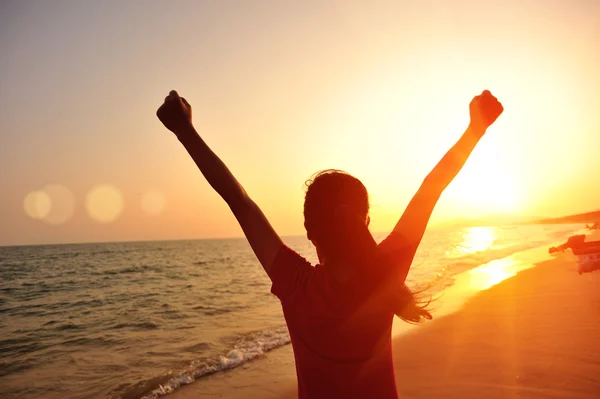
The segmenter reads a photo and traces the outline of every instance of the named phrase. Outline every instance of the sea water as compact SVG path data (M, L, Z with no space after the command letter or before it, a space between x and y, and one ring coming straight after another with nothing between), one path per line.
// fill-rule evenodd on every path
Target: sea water
M209 374L226 370L264 355L269 351L290 342L279 302L270 292L270 281L260 266L245 239L204 240L0 247L0 398L156 398ZM581 229L580 225L526 225L428 230L419 248L409 276L410 285L420 287L428 286L432 296L453 285L455 276L479 266L564 240ZM283 241L313 263L317 261L314 249L305 237L286 237ZM375 239L382 240L386 234L377 234Z

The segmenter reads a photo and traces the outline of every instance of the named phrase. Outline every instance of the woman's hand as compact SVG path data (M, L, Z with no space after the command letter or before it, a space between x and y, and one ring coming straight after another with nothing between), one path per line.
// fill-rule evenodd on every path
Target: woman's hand
M417 249L421 241L432 213L442 193L461 170L471 153L487 129L498 117L503 111L503 105L486 89L481 95L474 97L470 104L470 113L471 121L466 131L453 147L449 150L424 180L421 186L410 202L391 234L379 245L381 251L392 254L396 253L404 261L400 276L405 279Z
M481 95L474 97L470 104L470 120L471 118L470 127L476 132L481 135L483 135L488 127L500 116L504 109L502 105L495 96L492 95L490 91L484 90Z
M166 98L164 102L157 111L157 116L164 126L178 136L190 131L193 131L192 118L192 110L190 104L173 89Z
M229 206L240 225L258 259L269 275L273 278L272 266L276 256L284 245L258 206L250 198L242 187L219 157L215 154L195 131L192 122L192 110L188 102L173 89L157 111L157 116L167 129L171 130L177 137L186 149L207 181L226 202Z

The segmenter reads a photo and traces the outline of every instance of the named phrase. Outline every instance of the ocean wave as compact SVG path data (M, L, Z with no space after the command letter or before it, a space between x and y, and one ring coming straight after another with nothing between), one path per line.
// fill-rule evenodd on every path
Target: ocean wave
M119 254L120 255L134 252L136 250L128 249L105 249L107 250L90 251L85 254L93 256L96 255Z
M77 330L82 330L85 328L81 326L74 324L68 323L55 327L54 330L57 331Z
M22 337L24 338L16 338L0 339L0 353L4 352L7 350L13 350L14 346L28 344L32 342L32 339L27 337Z
M119 270L116 270L117 274L139 273L144 273L149 271L160 272L161 268L156 266L146 265L136 265L132 266L129 266Z
M108 338L100 337L79 337L75 338L61 342L60 345L67 346L97 347L108 346L112 346L116 345L120 343L120 341Z
M42 350L46 349L50 346L37 342L30 338L23 338L21 339L8 339L0 341L0 352L3 357L16 357L19 355L31 354L31 353Z
M33 309L43 309L45 305L35 304L26 304L24 305L17 306L2 308L0 308L0 313L9 313L22 315Z
M198 352L206 350L210 348L211 346L210 344L205 342L200 342L202 343L193 344L183 349L190 352Z
M205 376L234 368L257 358L274 349L290 343L290 339L286 325L242 335L237 341L232 349L226 354L218 357L205 360L192 362L188 368L177 372L173 372L148 380L139 382L121 394L112 394L110 398L129 399L137 398L146 399L155 399L173 392L178 388L191 383ZM189 347L195 349L204 349L207 344L202 343Z
M219 265L225 262L230 262L236 259L234 259L230 256L225 256L221 257L192 262L193 265Z
M224 308L213 307L207 306L199 305L194 307L191 309L197 310L201 313L208 316L213 316L225 314L230 313L234 311L234 309Z
M14 373L16 373L30 369L34 367L34 363L28 362L17 361L15 362L5 361L0 363L0 377L8 375Z
M78 301L70 305L72 307L87 307L85 308L92 307L100 307L104 305L104 301L97 299L94 299L90 300L84 300Z
M160 327L158 324L151 322L131 322L129 323L120 323L115 325L110 328L113 329L124 329L126 328L140 330L152 330L157 329Z

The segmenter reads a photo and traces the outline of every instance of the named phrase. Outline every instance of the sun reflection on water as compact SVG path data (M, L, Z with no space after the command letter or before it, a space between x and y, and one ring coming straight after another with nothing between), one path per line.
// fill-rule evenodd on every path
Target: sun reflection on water
M511 256L506 258L494 260L488 263L475 268L468 272L469 285L476 290L484 290L514 275L524 267ZM486 251L492 249L498 237L497 229L493 227L471 227L465 229L462 234L462 240L460 244L455 247L450 255L454 257L462 257Z
M484 251L490 249L493 245L497 237L496 229L492 227L469 227L471 228L466 228L462 234L462 242L454 248L449 255L452 257L459 257Z

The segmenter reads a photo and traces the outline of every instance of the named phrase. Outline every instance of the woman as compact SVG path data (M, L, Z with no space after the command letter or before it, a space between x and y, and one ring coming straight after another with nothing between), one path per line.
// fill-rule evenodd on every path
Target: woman
M435 205L443 191L455 177L486 130L503 111L503 107L487 89L470 102L470 124L463 135L425 179L390 235L377 245L368 229L369 221L368 213L369 207L367 191L359 180L340 171L332 170L321 172L309 183L304 205L305 226L308 238L316 247L320 264L315 267L284 244L264 215L227 168L197 133L192 123L191 105L173 90L156 113L158 118L182 143L210 184L228 204L243 230L255 254L272 281L272 292L280 299L293 346L296 364L299 398L397 398L391 348L391 330L394 314L413 323L432 317L424 308L419 306L404 282Z

